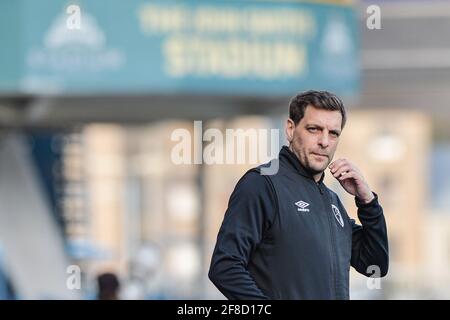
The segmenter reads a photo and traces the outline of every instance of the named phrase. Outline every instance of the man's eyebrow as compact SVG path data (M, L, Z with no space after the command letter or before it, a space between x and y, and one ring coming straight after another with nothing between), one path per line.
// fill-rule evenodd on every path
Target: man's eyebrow
M324 126L314 123L308 123L307 122L306 127L314 127L318 128L322 130L324 129ZM335 133L339 135L341 134L342 130L338 129L332 129L328 131L334 133Z
M324 127L318 124L314 123L307 123L306 126L313 126L318 128L323 129Z

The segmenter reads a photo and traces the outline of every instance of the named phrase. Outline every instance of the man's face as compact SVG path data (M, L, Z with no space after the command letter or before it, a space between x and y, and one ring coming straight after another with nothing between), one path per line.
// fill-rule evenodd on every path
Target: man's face
M314 175L321 174L332 160L337 147L341 130L342 114L338 111L332 111L315 108L311 106L307 106L304 116L296 126L291 119L287 119L286 134L290 145L290 149L296 154L302 165Z

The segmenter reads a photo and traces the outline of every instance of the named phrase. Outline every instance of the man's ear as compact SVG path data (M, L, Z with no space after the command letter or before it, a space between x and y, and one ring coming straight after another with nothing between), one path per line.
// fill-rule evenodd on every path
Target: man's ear
M292 142L295 128L295 125L292 119L288 118L286 124L286 130L285 128L286 137L289 143L291 143Z

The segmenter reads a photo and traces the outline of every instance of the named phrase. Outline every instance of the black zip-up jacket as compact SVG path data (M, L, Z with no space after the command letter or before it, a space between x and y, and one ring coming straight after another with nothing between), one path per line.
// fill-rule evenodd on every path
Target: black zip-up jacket
M231 196L217 239L209 271L209 278L228 299L349 299L349 276L350 266L354 267L358 272L367 276L376 276L373 271L379 269L379 276L386 276L388 269L388 245L387 230L382 208L379 204L377 194L371 203L364 204L355 198L359 219L363 226L356 224L354 220L349 218L338 196L324 185L323 178L317 183L311 174L302 166L295 155L284 145L279 154L279 171L273 175L260 175L261 166L250 170L238 182Z

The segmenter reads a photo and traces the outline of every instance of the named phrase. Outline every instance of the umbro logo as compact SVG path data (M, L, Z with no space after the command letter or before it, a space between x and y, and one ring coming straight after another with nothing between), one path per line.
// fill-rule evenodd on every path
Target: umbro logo
M310 204L303 201L299 201L294 204L298 207L297 210L298 211L304 212L308 212L310 211L309 208L307 208L309 205Z

